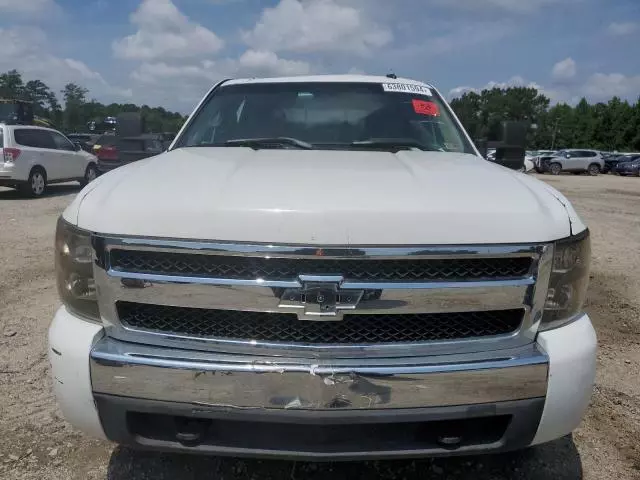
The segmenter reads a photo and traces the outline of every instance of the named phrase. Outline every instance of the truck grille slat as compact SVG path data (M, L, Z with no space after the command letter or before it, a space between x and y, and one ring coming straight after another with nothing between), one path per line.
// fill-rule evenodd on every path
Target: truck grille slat
M117 302L117 309L120 320L125 326L136 329L199 337L214 337L219 339L312 344L371 344L451 340L509 334L517 330L522 320L524 311L520 309L478 312L415 314L367 314L345 315L343 321L315 322L298 320L295 314L203 309L124 302Z
M301 274L326 275L340 275L349 280L376 282L464 281L469 280L522 278L529 274L532 264L532 257L474 258L426 259L343 259L242 257L148 251L134 251L114 249L110 253L110 265L114 270L137 273L249 280L257 279L272 280L294 280Z

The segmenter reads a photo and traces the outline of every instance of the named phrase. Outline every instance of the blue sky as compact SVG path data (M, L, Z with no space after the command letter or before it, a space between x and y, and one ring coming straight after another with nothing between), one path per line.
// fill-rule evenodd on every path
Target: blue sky
M576 102L582 95L596 102L618 95L634 101L640 96L640 0L0 0L0 27L4 46L0 51L0 70L19 69L26 79L39 78L57 91L67 82L77 82L90 90L90 97L103 101L145 103L188 112L214 82L226 77L294 75L310 73L395 73L433 83L444 94L451 97L466 91L494 85L534 85L556 101Z

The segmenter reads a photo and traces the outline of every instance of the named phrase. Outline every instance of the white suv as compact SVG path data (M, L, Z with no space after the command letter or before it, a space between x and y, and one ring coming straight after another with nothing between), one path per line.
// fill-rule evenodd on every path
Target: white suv
M541 163L541 167L543 171L547 171L554 175L559 175L561 172L566 171L576 174L586 172L590 175L595 176L604 170L605 164L600 152L593 150L566 149L557 152L548 157L542 158Z
M2 156L0 158L0 186L7 186L20 189L24 193L35 197L43 195L46 190L47 184L71 181L79 181L83 186L96 178L97 172L96 168L97 160L95 156L84 151L62 134L55 130L41 127L22 125L0 125L0 144Z

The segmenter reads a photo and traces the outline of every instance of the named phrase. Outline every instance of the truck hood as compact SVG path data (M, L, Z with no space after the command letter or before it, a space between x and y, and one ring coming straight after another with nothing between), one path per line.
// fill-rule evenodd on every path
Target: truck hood
M85 188L65 212L65 218L82 228L105 234L268 243L343 245L392 245L465 244L539 242L559 239L571 235L570 219L566 207L550 187L532 178L488 162L474 155L436 152L404 151L398 153L359 151L254 150L240 147L213 148L202 147L179 149L131 164L102 176Z

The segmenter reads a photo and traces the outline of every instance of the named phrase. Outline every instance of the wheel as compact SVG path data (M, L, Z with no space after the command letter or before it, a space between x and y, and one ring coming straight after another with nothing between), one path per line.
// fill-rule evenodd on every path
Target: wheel
M47 186L46 173L43 169L39 167L34 167L31 171L29 175L27 183L21 186L21 191L25 194L32 197L40 197L45 193Z
M560 174L562 170L562 166L558 163L553 163L549 166L549 170L552 175L558 175Z
M588 167L587 171L589 175L593 176L597 176L600 172L600 166L597 164L592 164Z
M97 178L98 174L97 169L95 164L92 163L87 166L83 180L80 181L80 185L83 187L85 186Z

